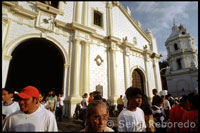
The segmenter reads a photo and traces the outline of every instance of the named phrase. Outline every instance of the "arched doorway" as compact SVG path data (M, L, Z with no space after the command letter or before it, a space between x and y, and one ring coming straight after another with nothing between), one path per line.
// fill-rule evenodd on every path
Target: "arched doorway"
M142 74L142 73L139 69L135 69L132 74L132 87L136 87L142 90L142 91L144 95L144 80Z
M33 38L25 41L18 45L12 53L12 59L10 63L7 79L5 87L12 88L17 91L19 92L23 88L28 85L32 85L45 92L46 93L51 89L55 89L56 94L57 93L64 90L62 90L63 81L64 61L63 55L61 51L52 42L45 39Z

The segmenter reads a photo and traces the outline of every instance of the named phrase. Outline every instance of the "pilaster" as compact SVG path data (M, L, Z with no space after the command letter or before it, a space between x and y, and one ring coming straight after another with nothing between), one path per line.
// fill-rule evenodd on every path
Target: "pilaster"
M83 67L82 71L83 70L82 85L83 85L82 88L83 86L82 91L83 95L84 93L88 93L89 89L89 42L85 41L82 43L83 45L84 56L82 57L83 61Z
M106 6L107 16L107 35L109 36L113 36L113 22L112 9L112 2L110 1L106 3L108 4Z
M79 87L81 86L79 86L80 80L79 76L80 74L80 40L78 39L74 39L73 42L74 42L73 45L73 56L72 65L71 78L72 76L71 83L71 89L70 96L75 98L79 98L80 96L79 91L80 91Z
M82 23L83 25L88 26L88 2L84 1L83 4L83 10L82 19Z
M117 72L116 57L116 44L112 42L110 42L110 49L109 47L110 55L110 75L111 93L109 99L110 99L112 103L116 103L119 96L118 91L118 89L117 80L118 82L117 77Z
M147 81L147 89L146 87L147 96L151 98L151 94L150 96L151 93L150 90L150 86L148 72L148 66L147 68L148 56L147 51L148 50L144 49L144 58L145 70L147 79L146 83Z
M81 8L80 10L81 6L81 2L77 2L79 1L75 2L75 22L80 23L81 23Z
M129 48L125 48L124 51L124 55L123 53L124 57L123 55L124 59L124 69L125 83L125 90L132 85L131 84L130 78L131 80L130 72L129 57L130 53L130 49Z

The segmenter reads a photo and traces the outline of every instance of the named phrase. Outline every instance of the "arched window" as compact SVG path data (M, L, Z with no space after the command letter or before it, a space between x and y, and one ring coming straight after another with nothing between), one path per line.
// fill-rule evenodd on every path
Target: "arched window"
M133 71L132 76L132 80L133 78L132 82L132 86L135 87L136 87L142 90L143 94L144 92L143 83L143 79L140 71L136 69L136 70Z
M178 50L178 46L176 42L174 45L174 49L177 50Z

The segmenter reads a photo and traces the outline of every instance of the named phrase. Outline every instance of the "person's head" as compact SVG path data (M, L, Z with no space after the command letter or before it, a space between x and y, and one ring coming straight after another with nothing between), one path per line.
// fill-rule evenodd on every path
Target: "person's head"
M153 89L152 92L155 97L157 94L157 89Z
M96 95L94 98L94 100L102 100L102 99L101 95Z
M63 91L62 93L61 91L59 94L59 97L63 97L64 95Z
M107 124L108 119L109 115L109 112L106 104L101 100L94 100L88 105L87 109L86 118L87 124L89 128L90 131L99 132L103 132Z
M158 95L154 97L155 101L155 105L159 107L161 107L163 104L163 99L159 96Z
M164 101L165 100L165 96L163 94L161 97L163 100Z
M100 91L96 91L97 95L101 95L101 92Z
M48 95L50 96L54 96L55 94L53 89L52 89L48 91Z
M169 100L171 96L170 94L169 94L165 96L165 99Z
M189 97L185 95L183 95L180 100L180 107L181 105L184 109L189 110L190 106Z
M43 91L39 91L39 102L42 102L44 98L44 92Z
M140 107L142 103L142 98L143 94L141 90L139 88L129 87L126 91L125 93L128 100L128 105L126 105L130 108L133 108Z
M25 89L24 87L20 93L17 93L18 97L18 101L20 106L20 110L25 113L29 114L34 112L37 109L39 100L39 93L38 89L32 86L26 86Z
M91 98L92 96L93 98L93 92L92 92L89 94Z
M10 89L7 88L3 88L2 91L2 100L3 102L7 102L11 100L12 100L13 95L14 93L13 89L8 88Z
M88 94L86 93L84 93L83 98L87 98L88 96Z
M122 98L122 95L120 95L120 98Z

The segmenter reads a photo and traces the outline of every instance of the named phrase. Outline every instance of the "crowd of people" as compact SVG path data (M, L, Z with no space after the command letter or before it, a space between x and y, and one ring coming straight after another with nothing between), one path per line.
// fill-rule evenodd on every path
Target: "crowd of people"
M83 129L79 132L112 132L116 131L121 132L156 132L171 131L175 132L184 131L198 131L198 95L194 93L190 93L179 98L173 98L170 94L163 96L158 95L157 89L153 89L152 94L153 92L152 103L146 95L142 93L141 89L130 87L126 89L124 98L122 94L117 100L117 106L113 108L110 101L103 98L101 93L98 91L91 92L88 97L87 93L83 94L79 109L81 110L80 115L82 121ZM14 94L13 90L6 88L2 89L2 131L43 131L45 132L54 131L58 132L57 121L63 121L64 112L65 108L63 101L64 101L64 96L62 92L57 95L56 96L53 90L49 91L46 97L44 93L33 86L28 86L23 88L21 92ZM113 125L109 128L108 121L111 114L111 108L118 111L117 120L118 125Z

